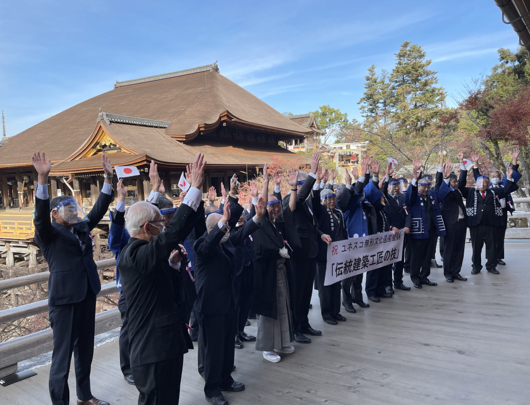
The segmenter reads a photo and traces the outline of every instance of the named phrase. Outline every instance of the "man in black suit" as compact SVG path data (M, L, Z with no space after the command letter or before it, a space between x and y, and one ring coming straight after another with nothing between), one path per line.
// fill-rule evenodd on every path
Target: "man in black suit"
M444 179L439 189L438 195L441 205L441 210L443 219L446 229L446 235L443 239L444 247L443 252L443 261L444 275L448 283L453 283L454 280L467 281L467 278L460 275L462 265L464 257L465 241L467 228L466 221L467 216L462 194L458 187L458 182L456 174L452 173L452 163L449 158L443 167L443 175Z
M318 251L318 244L319 236L317 230L317 224L312 211L308 204L307 200L316 181L316 172L318 168L320 159L319 153L315 152L312 157L311 164L311 170L309 175L300 171L298 178L298 189L296 210L292 213L303 249L294 250L291 262L291 269L292 273L289 282L292 305L294 334L295 340L299 343L311 343L310 339L304 335L321 336L321 331L313 329L309 323L308 317L316 271L316 258ZM289 206L290 194L283 199L283 207Z
M259 222L266 211L266 204L261 197L256 208L256 216L250 220L239 230L230 230L228 223L233 213L230 208L231 202L225 202L222 216L213 212L206 220L207 232L194 243L195 261L195 274L197 295L195 310L200 324L199 339L199 366L203 365L203 376L205 380L204 390L206 399L210 404L223 405L228 403L227 399L222 395L222 391L240 392L245 389L244 384L234 381L230 374L233 370L234 362L235 299L233 291L234 263L238 258L234 257L232 249L228 249L223 244L230 239L231 246L238 246L254 231L259 228ZM242 214L243 208L239 206L238 216Z
M458 182L458 186L466 201L467 224L470 230L473 251L472 260L473 265L472 274L479 274L482 268L481 260L482 246L486 243L486 257L487 261L486 266L487 271L493 274L500 274L496 269L497 264L497 259L495 250L494 231L494 226L500 226L502 220L503 214L502 208L500 200L507 197L514 190L516 186L512 176L514 170L510 167L507 172L507 180L504 188L494 189L488 189L489 185L489 178L485 176L481 176L476 179L476 186L473 188L466 187L467 179L467 172L463 160L463 154L461 151L458 156L461 166L460 177ZM479 159L479 154L475 151L470 154L475 167L478 167Z
M202 155L198 153L191 170L191 187L183 203L163 232L164 219L157 207L146 202L139 202L130 207L126 219L126 226L131 237L127 245L120 254L119 263L123 291L126 296L128 308L130 351L132 371L136 386L140 393L138 404L178 404L183 360L183 355L193 346L189 337L184 320L184 290L182 277L185 270L179 266L184 253L182 247L176 248L189 234L203 214L200 188L203 182L205 162Z
M399 180L390 178L394 170L392 163L388 163L386 175L383 184L382 191L386 198L387 203L384 207L385 214L386 214L391 226L400 229L405 229L405 234L409 234L409 229L405 227L406 219L408 215L406 208L405 194L400 193L400 184ZM388 293L392 293L396 289L408 291L412 288L404 285L403 280L404 254L402 256L402 260L393 264L393 283L394 289L392 287L392 279L391 274L385 282L385 288ZM405 242L404 244L403 250L405 250Z
M43 253L50 270L48 303L50 321L53 332L53 345L52 362L50 370L49 387L52 404L69 405L68 377L72 353L74 351L77 388L77 405L108 405L108 403L92 396L90 382L90 374L94 345L96 297L101 289L97 268L93 258L92 242L90 232L104 216L112 200L112 179L113 171L107 156L102 154L102 163L105 176L105 183L96 203L90 213L85 216L73 197L65 196L56 197L50 201L47 188L48 176L51 169L51 160L46 161L45 154L33 153L32 162L38 174L38 182L35 201L35 241ZM50 212L54 220L50 220Z

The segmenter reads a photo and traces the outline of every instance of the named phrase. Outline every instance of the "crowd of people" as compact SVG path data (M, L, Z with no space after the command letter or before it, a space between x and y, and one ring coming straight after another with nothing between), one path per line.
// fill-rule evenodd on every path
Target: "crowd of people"
M467 187L468 172L461 152L456 166L441 153L439 168L435 175L423 174L421 159L414 159L412 180L397 175L391 162L380 177L380 164L370 156L362 160L359 171L347 172L340 183L334 170L323 170L318 152L312 156L308 174L293 168L284 174L270 174L266 164L263 169L263 186L261 192L255 182L250 182L250 198L245 205L238 199L240 183L234 175L227 190L221 184L222 200L218 207L216 189L209 188L206 201L202 201L205 161L201 153L187 168L186 178L191 185L177 208L166 197L155 162L150 167L151 193L147 200L126 206L126 189L121 179L117 184L118 202L110 214L109 248L116 256L116 279L122 323L119 340L120 367L126 381L139 390L138 404L178 404L184 354L198 341L198 372L204 379L205 400L214 405L229 404L223 392L241 392L246 385L233 379L235 349L243 349L244 343L253 341L265 360L274 363L295 351L294 343L306 344L323 333L310 325L308 316L314 287L318 292L322 319L331 326L345 321L340 305L349 313L371 306L363 298L364 272L331 285L325 285L328 245L332 242L404 229L403 260L366 273L364 293L372 304L393 296L396 290L411 291L404 281L404 273L409 273L413 288L438 285L429 278L439 238L446 282L467 281L461 274L467 228L472 238L472 274L481 273L481 251L486 244L486 271L498 275L497 265L504 265L504 239L508 212L514 209L510 194L518 188L517 151L504 177L496 170L487 176L478 172L479 154L472 152L474 187ZM73 197L63 196L49 199L47 185L52 163L37 151L32 160L38 175L35 216L35 239L50 267L49 311L54 343L49 383L52 404L69 404L68 372L74 352L78 405L108 405L91 394L90 371L93 354L95 302L101 287L92 252L90 233L107 211L113 199L112 186L113 169L106 155L101 155L105 182L94 208L86 215ZM256 317L257 336L248 335L243 329ZM290 186L289 194L281 195L282 180ZM269 192L271 177L275 187Z

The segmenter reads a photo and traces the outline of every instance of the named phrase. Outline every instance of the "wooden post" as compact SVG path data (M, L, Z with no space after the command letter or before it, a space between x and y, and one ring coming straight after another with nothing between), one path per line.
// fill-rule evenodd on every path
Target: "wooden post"
M50 184L50 198L52 199L56 197L57 197L57 182L56 178L49 178Z
M144 195L144 187L141 178L138 178L134 181L136 181L137 195L137 201L145 201L148 196Z
M80 182L78 178L74 178L72 182L72 187L74 191L74 197L79 205L82 207L82 199L80 189Z
M29 260L29 265L30 271L32 268L32 272L31 270L30 273L34 273L36 272L37 262L37 254L38 248L35 246L30 244L28 247L30 251Z
M0 180L2 192L3 205L7 210L9 207L9 188L7 182L7 177L8 176L4 175L0 177Z
M20 208L24 208L25 207L25 203L23 199L24 180L22 175L16 175L17 187L17 194L16 198L18 198L18 203Z
M149 195L151 190L151 186L148 175L149 174L145 173L143 175L142 173L143 183L143 191L145 198L148 198Z
M91 205L94 206L96 202L99 195L99 191L96 184L94 179L91 179L90 183L91 195Z

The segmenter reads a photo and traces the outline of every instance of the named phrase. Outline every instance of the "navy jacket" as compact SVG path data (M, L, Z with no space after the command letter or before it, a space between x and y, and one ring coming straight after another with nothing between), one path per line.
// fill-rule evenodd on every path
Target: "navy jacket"
M406 194L406 203L410 210L410 214L407 218L406 225L410 230L409 238L416 239L426 239L430 237L429 232L429 224L427 221L426 204L418 196L418 186L410 184ZM439 201L436 190L431 190L427 196L430 200L435 227L435 232L437 236L445 236L446 231L445 226L441 212Z
M97 202L87 216L88 220L77 223L74 227L78 235L79 239L66 227L51 221L50 208L50 200L35 199L35 241L41 250L48 264L50 273L48 285L49 290L48 305L54 305L71 304L81 302L85 297L89 287L96 296L101 291L101 287L96 264L93 259L93 244L90 235L91 230L98 224L105 214L114 196L100 192ZM80 245L80 239L84 245L84 250Z
M390 226L395 227L402 230L405 226L408 213L406 206L406 200L405 195L399 193L395 196L391 196L388 192L388 183L386 180L383 185L383 189L382 191L386 198L387 202L388 203L384 206L384 210L390 223Z

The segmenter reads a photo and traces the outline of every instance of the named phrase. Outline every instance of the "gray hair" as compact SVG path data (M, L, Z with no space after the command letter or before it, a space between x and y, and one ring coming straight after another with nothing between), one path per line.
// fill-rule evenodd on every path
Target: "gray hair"
M214 227L221 219L223 217L221 214L213 213L207 217L206 222L207 232L209 233Z
M308 174L306 172L300 171L298 174L297 180L300 181L304 181L308 178Z
M155 206L149 203L144 201L140 201L132 205L127 211L125 226L130 236L133 237L138 234L141 230L142 226L147 222L154 221L160 213L159 209Z

